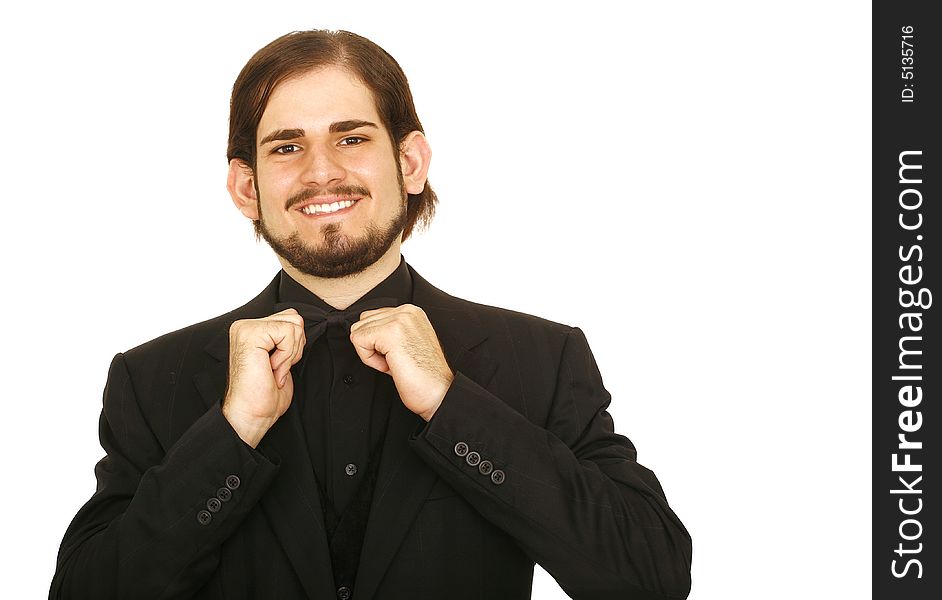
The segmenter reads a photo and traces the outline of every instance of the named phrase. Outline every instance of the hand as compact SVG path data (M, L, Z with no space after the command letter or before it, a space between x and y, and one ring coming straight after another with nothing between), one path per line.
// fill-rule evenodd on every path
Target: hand
M424 311L418 307L408 303L397 307L383 308L361 312L360 320L352 325L350 337L356 351L363 363L381 372L391 374L403 404L412 412L429 421L440 405L454 378L454 374L448 365L436 334Z
M256 447L270 427L283 415L290 405L293 393L293 383L290 368L300 360L306 342L302 317L292 308L263 318L234 321L229 331L230 343L228 385L222 409L224 415L243 441L252 447Z

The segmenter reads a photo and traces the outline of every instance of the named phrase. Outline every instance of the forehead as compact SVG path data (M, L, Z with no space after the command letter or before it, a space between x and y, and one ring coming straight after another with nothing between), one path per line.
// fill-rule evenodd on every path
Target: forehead
M258 134L275 129L296 128L311 132L326 131L333 122L348 120L362 120L381 123L372 93L358 78L345 69L329 66L306 72L286 80L274 88L258 126Z

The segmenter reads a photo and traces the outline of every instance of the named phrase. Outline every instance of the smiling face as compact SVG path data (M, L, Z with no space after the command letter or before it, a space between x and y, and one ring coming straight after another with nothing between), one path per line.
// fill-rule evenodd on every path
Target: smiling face
M230 163L229 190L240 212L257 223L258 230L280 257L283 265L316 277L342 277L357 274L386 256L398 258L406 213L407 193L419 193L424 185L429 153L423 134L412 131L396 149L379 115L369 89L347 71L337 67L324 67L285 81L275 88L260 120L256 136L257 161L254 172L237 158Z

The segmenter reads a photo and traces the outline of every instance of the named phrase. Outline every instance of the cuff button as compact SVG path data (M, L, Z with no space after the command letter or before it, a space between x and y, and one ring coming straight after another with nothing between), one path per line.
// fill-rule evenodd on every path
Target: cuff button
M202 510L197 513L197 520L199 524L205 526L209 524L212 520L212 514L206 510Z
M216 491L216 496L220 501L224 502L228 502L232 497L232 493L229 489L225 487L221 487Z
M473 452L469 452L465 458L467 464L473 467L478 465L481 461L481 457L479 453L471 451Z
M491 474L493 470L493 464L488 460L482 460L478 466L478 469L481 474L486 476Z
M501 485L505 480L505 473L499 469L495 469L491 474L491 480L494 485Z
M457 456L462 457L467 456L469 449L468 445L464 442L459 442L454 446L454 451Z
M235 490L239 487L241 483L240 478L236 475L231 475L226 478L225 486L231 490Z

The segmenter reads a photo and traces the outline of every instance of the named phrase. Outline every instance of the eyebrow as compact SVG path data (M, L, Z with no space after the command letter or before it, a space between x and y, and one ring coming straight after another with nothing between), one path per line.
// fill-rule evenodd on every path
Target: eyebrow
M304 137L305 131L299 128L293 129L281 129L271 132L259 141L259 147L274 141L287 141L299 138ZM329 127L329 133L341 133L348 132L363 127L379 128L376 124L365 120L346 120L332 123Z
M286 141L299 138L304 136L304 129L280 129L268 134L259 143L259 147L273 141Z
M342 133L351 131L363 127L368 127L379 128L376 124L368 121L360 120L346 120L344 121L335 122L330 125L329 130L332 133Z

